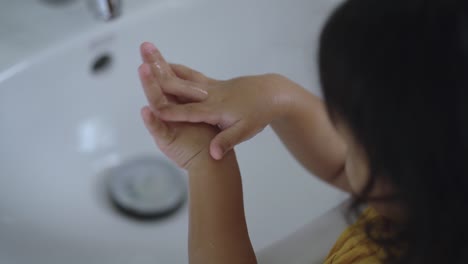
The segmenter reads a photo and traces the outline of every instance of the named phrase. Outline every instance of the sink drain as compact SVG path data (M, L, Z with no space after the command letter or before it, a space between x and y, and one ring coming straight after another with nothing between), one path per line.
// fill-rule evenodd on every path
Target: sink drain
M108 195L113 206L122 213L128 216L142 220L152 220L167 216L173 213L183 205L186 199L187 195L186 183L182 174L169 163L163 160L148 157L131 160L113 168L109 171L108 184Z

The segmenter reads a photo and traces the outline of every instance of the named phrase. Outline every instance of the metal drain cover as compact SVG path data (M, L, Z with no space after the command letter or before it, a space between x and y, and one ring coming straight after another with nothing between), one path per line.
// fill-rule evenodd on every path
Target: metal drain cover
M183 176L180 171L164 160L149 157L145 157L128 161L111 169L108 180L108 191L111 202L118 210L127 215L138 219L149 220L166 216L176 211L185 202L187 194L186 183Z

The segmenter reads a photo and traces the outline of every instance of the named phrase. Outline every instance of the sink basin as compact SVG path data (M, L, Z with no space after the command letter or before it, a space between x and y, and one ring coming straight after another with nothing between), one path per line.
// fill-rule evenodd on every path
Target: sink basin
M238 75L277 72L285 75L317 93L319 87L316 74L315 57L319 29L334 2L325 0L309 1L256 0L254 5L250 0L227 1L209 0L163 0L154 2L132 13L125 13L117 20L54 44L48 49L25 61L0 82L0 121L1 125L0 150L0 263L36 264L65 263L110 263L114 264L187 263L187 233L188 213L186 205L173 215L158 221L144 222L126 217L113 210L106 198L105 187L106 172L122 163L140 156L163 157L145 130L138 113L145 101L137 76L137 68L140 62L138 47L142 41L153 41L170 61L189 65L215 78L230 78ZM250 233L255 250L260 251L304 226L340 203L346 196L313 177L297 164L270 129L266 129L262 134L238 147L237 151L243 177L246 215Z

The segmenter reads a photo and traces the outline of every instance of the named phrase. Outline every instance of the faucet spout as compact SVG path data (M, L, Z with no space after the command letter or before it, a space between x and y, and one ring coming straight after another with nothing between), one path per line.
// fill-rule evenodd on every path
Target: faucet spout
M120 0L88 0L89 5L91 9L99 19L101 19L105 21L109 21L114 19L121 15L122 9L122 1Z

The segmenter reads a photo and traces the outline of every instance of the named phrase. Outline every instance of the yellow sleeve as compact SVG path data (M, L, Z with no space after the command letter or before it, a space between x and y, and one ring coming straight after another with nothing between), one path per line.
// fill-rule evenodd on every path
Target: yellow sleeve
M363 227L367 221L375 218L377 214L372 208L368 208L355 223L347 228L339 238L327 257L324 264L378 264L384 255L383 250L378 248L376 245L369 241Z

